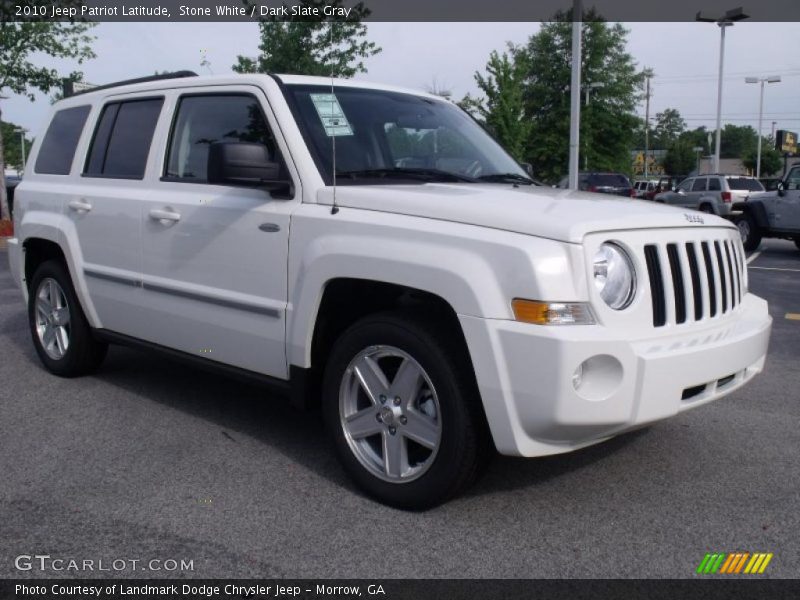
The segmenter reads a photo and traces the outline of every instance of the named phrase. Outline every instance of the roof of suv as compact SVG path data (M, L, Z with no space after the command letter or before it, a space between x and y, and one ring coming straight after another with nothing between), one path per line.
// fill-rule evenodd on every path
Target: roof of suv
M126 80L115 83L107 84L76 93L58 102L71 104L92 99L98 95L114 95L154 90L159 90L210 85L240 85L244 83L257 83L277 79L279 83L291 85L297 84L331 86L342 88L362 88L410 94L446 102L451 102L444 97L413 89L359 80L298 75L273 74L237 74L215 75L196 75L188 71L183 71L165 76L157 76Z

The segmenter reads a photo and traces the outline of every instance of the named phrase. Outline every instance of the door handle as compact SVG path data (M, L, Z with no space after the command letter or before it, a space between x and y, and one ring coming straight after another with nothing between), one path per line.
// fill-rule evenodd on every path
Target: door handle
M178 222L180 219L180 214L176 212L169 210L153 209L149 211L149 215L151 219L164 222L162 221Z
M91 204L83 200L71 200L68 204L69 208L75 211L82 212L89 212L92 208Z

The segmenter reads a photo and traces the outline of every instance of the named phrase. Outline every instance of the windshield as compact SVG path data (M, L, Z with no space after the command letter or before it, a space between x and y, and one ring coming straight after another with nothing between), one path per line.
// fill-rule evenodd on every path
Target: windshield
M286 89L289 102L306 143L326 184L331 186L335 150L337 185L409 182L456 181L475 183L534 183L506 151L467 114L448 102L404 93L344 87L334 88L334 95L328 86L306 85L287 85Z
M732 190L759 191L765 191L763 185L758 181L759 180L741 177L729 177L727 179L729 187Z

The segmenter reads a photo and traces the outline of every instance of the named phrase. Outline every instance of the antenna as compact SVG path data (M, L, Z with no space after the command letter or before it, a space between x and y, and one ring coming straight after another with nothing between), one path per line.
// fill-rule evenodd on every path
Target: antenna
M333 216L339 212L336 200L337 184L336 161L336 131L331 129L332 153L332 172L333 194L331 213ZM334 86L334 66L331 53L331 69L330 73L331 85L331 102L332 106L336 102ZM333 45L333 18L329 22L329 44L332 53Z

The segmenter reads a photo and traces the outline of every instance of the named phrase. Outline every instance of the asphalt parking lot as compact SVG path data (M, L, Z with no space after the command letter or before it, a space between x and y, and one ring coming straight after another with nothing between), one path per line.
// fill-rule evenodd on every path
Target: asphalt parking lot
M766 240L750 266L750 290L768 299L775 325L765 372L748 386L725 399L657 425L572 454L535 460L496 458L485 477L466 495L428 513L404 513L372 502L355 491L331 453L318 415L297 412L260 389L129 349L113 347L103 368L95 377L62 380L43 371L29 338L25 308L8 272L6 251L0 250L0 577L92 576L92 572L17 571L14 557L38 553L68 559L192 559L194 570L182 573L120 571L127 576L386 578L393 577L519 578L536 577L691 577L706 552L773 552L766 577L797 577L800 572L800 459L800 321L786 317L800 313L800 252L789 242Z

